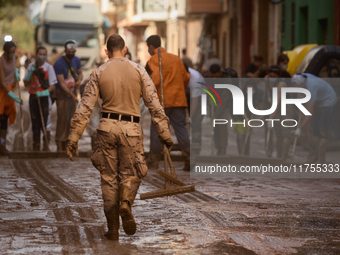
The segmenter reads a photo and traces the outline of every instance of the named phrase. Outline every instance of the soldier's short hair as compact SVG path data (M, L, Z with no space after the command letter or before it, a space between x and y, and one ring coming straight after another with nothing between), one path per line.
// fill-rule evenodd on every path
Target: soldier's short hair
M150 45L153 46L155 48L157 48L161 46L161 40L159 36L157 35L153 35L149 37L146 41L148 48Z
M125 48L125 43L123 38L120 35L116 34L112 34L108 39L106 45L108 51L112 53L114 52L123 50L124 46Z

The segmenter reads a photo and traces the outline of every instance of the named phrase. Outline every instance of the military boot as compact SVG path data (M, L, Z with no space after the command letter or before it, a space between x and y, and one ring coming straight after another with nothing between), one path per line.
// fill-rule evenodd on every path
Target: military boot
M313 136L311 136L310 139L309 154L307 159L307 163L316 163L318 159L318 153L319 139L320 141L319 137Z
M5 130L0 130L0 154L7 156L9 155L9 151L6 148L6 139L7 131Z
M131 207L133 203L138 190L139 186L141 182L140 178L139 178L135 176L134 177L130 177L125 179L121 182L120 191L121 204L119 210L120 215L122 219L123 224L123 228L125 232L127 235L131 235L135 234L136 230L136 225L131 209Z
M119 238L119 206L117 205L115 206L114 206L108 211L104 211L107 221L108 231L103 235L107 238L111 240L118 240Z
M318 159L317 163L319 164L323 164L326 163L325 157L326 155L327 143L327 139L322 138L321 140L320 138L319 144L317 149L318 151Z

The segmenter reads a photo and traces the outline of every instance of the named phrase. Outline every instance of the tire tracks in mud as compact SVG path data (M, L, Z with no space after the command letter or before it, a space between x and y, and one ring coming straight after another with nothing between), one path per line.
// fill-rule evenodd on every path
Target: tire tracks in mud
M227 235L229 239L228 244L224 244L223 251L228 251L232 254L242 254L253 255L258 253L253 251L254 246L258 250L270 250L272 254L274 250L265 243L253 238L248 238L245 242L243 237L247 237L248 232L235 234L230 232L230 227L234 227L237 226L233 222L228 220L222 213L215 211L206 211L200 208L195 208L202 217L206 218L214 225L214 229L223 231L227 230ZM176 195L176 197L186 203L202 203L220 202L219 200L213 197L196 190L195 192L188 193L184 194ZM164 178L155 174L151 175L146 177L143 180L150 184L159 188L164 188Z
M220 202L219 200L213 197L202 192L196 190L196 191L189 193L175 195L175 197L181 200L186 203L197 203ZM230 224L227 220L223 215L224 214L214 211L205 211L199 208L195 208L202 216L206 218L215 225L215 229L220 229L218 230L229 228ZM248 249L234 241L232 237L228 235L229 239L228 243L232 243L232 245L224 244L223 250L231 254L236 254L255 255L256 253ZM164 178L156 174L152 174L144 178L143 180L150 184L159 188L164 188Z
M218 202L219 200L213 197L201 192L196 190L196 191L189 193L174 195L178 198L183 201L187 203L194 202ZM156 188L163 188L164 186L164 177L163 177L156 175L149 175L142 179L151 185L158 187Z
M295 247L301 246L303 242L297 241L287 238L289 234L285 237L279 237L284 229L278 224L281 220L285 221L281 224L285 224L286 217L277 217L273 219L268 219L264 216L256 218L248 217L241 213L233 214L232 219L219 211L212 211L204 210L204 206L200 206L196 208L198 217L205 218L214 225L213 230L222 231L228 236L228 243L223 242L223 251L229 254L245 254L249 255L260 254L277 254L275 253L289 254L297 252ZM177 195L175 197L186 203L209 203L219 202L219 200L196 190L195 192ZM293 216L287 221L297 222L301 225L309 225L316 226L315 221L319 220L319 229L323 227L328 228L330 224L336 225L336 219L331 220L317 219L314 218L306 220L301 219L297 220ZM164 177L159 176L155 173L153 173L142 180L158 188L164 188ZM262 203L246 202L242 203L246 205L261 209L273 208L278 209L285 205L267 204L264 208ZM337 228L333 226L333 229L323 229L329 232L331 230L336 233ZM286 231L290 230L292 226L287 226ZM279 233L273 231L279 227ZM301 235L305 234L302 228ZM322 226L321 220L325 221Z
M96 240L100 240L104 232L104 225L98 223L99 218L92 207L82 205L86 202L71 185L46 170L41 161L33 160L13 160L13 165L21 177L30 180L33 184L35 191L53 208L52 210L56 219L60 243L63 247L63 251L68 253L71 247L76 246L83 251L89 247L93 248L96 247ZM67 205L68 202L72 203L72 206ZM56 203L58 203L56 208Z
M219 202L219 200L211 196L196 190L196 191L189 193L175 195L176 197L186 203L205 202L205 203L210 202ZM210 212L199 210L200 213L207 218L215 225L218 227L225 227L227 226L226 221L222 215L220 213L216 212ZM142 180L152 185L157 187L158 188L163 188L164 186L164 178L160 176L156 175L151 175L146 177Z

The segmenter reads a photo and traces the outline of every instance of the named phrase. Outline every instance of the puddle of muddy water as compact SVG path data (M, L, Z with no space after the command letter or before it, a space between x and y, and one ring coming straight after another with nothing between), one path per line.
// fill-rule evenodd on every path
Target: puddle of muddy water
M44 210L32 210L34 211L16 212L12 212L0 213L0 218L3 220L9 221L28 220L38 220L49 221L53 221L53 218L48 217L49 213L48 211Z

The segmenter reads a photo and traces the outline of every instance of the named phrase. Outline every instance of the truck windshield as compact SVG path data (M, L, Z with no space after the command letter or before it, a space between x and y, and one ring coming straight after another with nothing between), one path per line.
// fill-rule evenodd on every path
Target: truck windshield
M64 43L68 40L72 40L76 41L78 46L81 47L93 47L97 46L99 42L98 37L98 29L85 29L65 28L51 27L47 27L46 34L46 41L48 44L55 45L64 45Z

